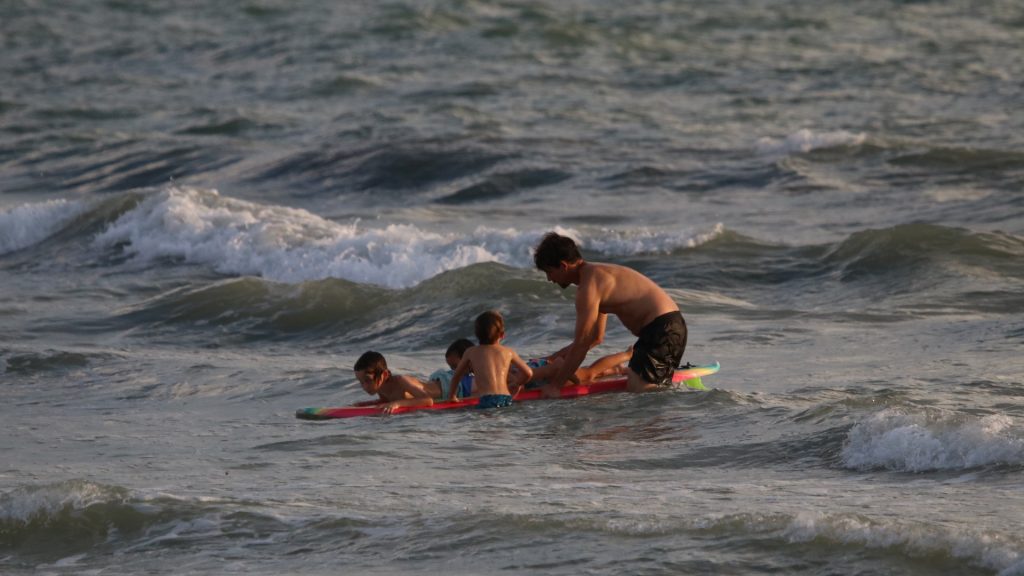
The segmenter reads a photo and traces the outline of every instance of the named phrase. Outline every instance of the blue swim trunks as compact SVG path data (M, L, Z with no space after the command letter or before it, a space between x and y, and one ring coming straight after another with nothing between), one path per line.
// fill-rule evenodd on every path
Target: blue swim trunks
M451 380L454 374L454 370L450 369L439 369L430 375L428 380L434 380L439 382L442 394L440 400L447 400L451 392ZM472 392L473 376L468 373L461 381L457 397L462 398L471 396Z
M494 394L490 395L485 395L480 397L477 408L482 409L498 408L511 406L512 402L512 396L503 394Z
M546 358L530 358L525 361L528 366L532 369L535 370L544 366L548 363ZM525 386L525 389L535 389L540 388L546 384L546 380L531 379Z

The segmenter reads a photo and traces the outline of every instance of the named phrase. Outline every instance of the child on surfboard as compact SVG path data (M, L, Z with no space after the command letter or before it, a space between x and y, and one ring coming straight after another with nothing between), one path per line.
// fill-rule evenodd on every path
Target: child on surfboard
M511 405L512 399L532 377L533 371L519 356L514 350L499 343L505 337L504 320L498 311L488 311L479 315L475 322L475 333L480 344L465 351L461 360L455 370L452 380L457 382L466 374L472 371L475 376L475 395L479 396L478 408L497 408ZM513 366L519 375L509 385L509 372ZM457 401L454 390L449 396L449 401Z
M391 414L397 407L413 407L432 406L435 400L445 400L449 394L464 395L464 386L456 386L452 392L449 379L446 385L437 379L424 382L413 376L395 374L391 372L383 355L375 351L366 351L357 361L354 366L355 375L365 392L371 395L376 395L385 402L379 409L386 414Z
M424 382L412 376L394 374L390 370L383 355L375 351L366 351L357 361L354 366L355 376L367 394L376 395L385 402L379 409L388 415L397 407L431 406L437 394L430 392L440 392L428 390Z
M445 360L450 369L438 369L428 377L428 383L432 383L441 392L435 399L446 400L451 392L452 376L465 351L474 346L473 342L465 338L461 338L454 341L446 350ZM473 375L467 374L459 383L458 397L467 397L472 395Z
M368 394L374 394L387 403L380 408L386 413L390 413L398 406L429 406L435 401L445 401L452 392L452 376L465 351L474 345L470 340L463 338L455 341L446 349L445 358L451 369L438 369L424 383L414 376L396 375L389 370L382 354L372 351L365 352L357 361L354 368L357 379ZM473 379L472 375L465 375L456 388L456 394L460 397L469 397L472 393ZM424 401L424 394L432 400L428 403Z

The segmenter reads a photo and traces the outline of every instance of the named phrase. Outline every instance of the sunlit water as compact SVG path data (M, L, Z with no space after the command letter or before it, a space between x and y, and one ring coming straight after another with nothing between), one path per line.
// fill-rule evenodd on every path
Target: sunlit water
M193 7L172 4L21 2L0 4L0 420L0 572L7 574L1024 574L1024 115L1020 114L1024 9L1012 2L516 2L464 1L357 3L252 1ZM350 367L367 348L382 351L395 371L425 376L442 365L447 344L472 332L472 317L494 307L506 315L508 343L527 357L553 352L572 338L573 298L532 269L531 248L551 228L578 238L588 258L633 266L660 282L679 303L691 328L686 361L722 363L706 390L518 404L500 412L456 411L321 422L295 420L295 409L365 400ZM633 338L613 319L598 354L624 349Z

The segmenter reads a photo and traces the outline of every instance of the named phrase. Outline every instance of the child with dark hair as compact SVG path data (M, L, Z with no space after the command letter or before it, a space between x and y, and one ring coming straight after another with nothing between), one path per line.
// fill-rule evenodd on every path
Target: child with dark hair
M423 406L433 405L433 398L438 394L433 394L426 389L423 382L411 376L393 374L388 367L384 356L378 352L372 351L366 351L357 361L354 366L355 375L365 392L372 395L376 394L386 403L381 406L381 411L390 414L396 407Z
M445 360L450 369L438 369L428 377L428 382L435 384L441 392L438 398L444 400L450 396L452 389L452 378L455 369L461 360L465 351L474 346L473 342L464 337L453 342L446 351ZM466 397L472 395L473 375L467 374L460 380L457 396Z
M442 401L454 394L461 397L471 395L472 377L466 376L461 383L452 390L451 377L430 380L424 382L413 376L405 375L397 375L391 372L383 355L374 351L368 351L361 356L354 365L355 376L366 393L377 396L386 403L381 406L382 412L390 414L396 407L431 406L435 400ZM450 347L446 356L452 357L456 351L465 347L464 343L458 345L454 344ZM465 341L471 347L473 342Z

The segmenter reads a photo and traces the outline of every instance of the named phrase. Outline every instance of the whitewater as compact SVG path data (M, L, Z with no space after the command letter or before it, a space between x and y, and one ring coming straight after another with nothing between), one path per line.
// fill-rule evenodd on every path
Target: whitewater
M440 0L394 3L253 1L216 5L8 2L0 11L0 298L0 574L33 574L794 574L979 575L1024 576L1024 196L1024 119L1019 109L1024 13L1015 2L875 2L544 2ZM690 331L684 362L722 364L706 389L523 403L498 411L460 410L322 422L297 420L296 409L367 401L351 370L360 353L380 350L394 371L424 378L444 365L444 351L486 309L504 314L508 344L526 358L552 353L573 339L575 288L560 289L533 267L532 249L552 229L577 239L587 259L631 266L653 279L680 305ZM636 339L613 318L591 358L628 348Z

